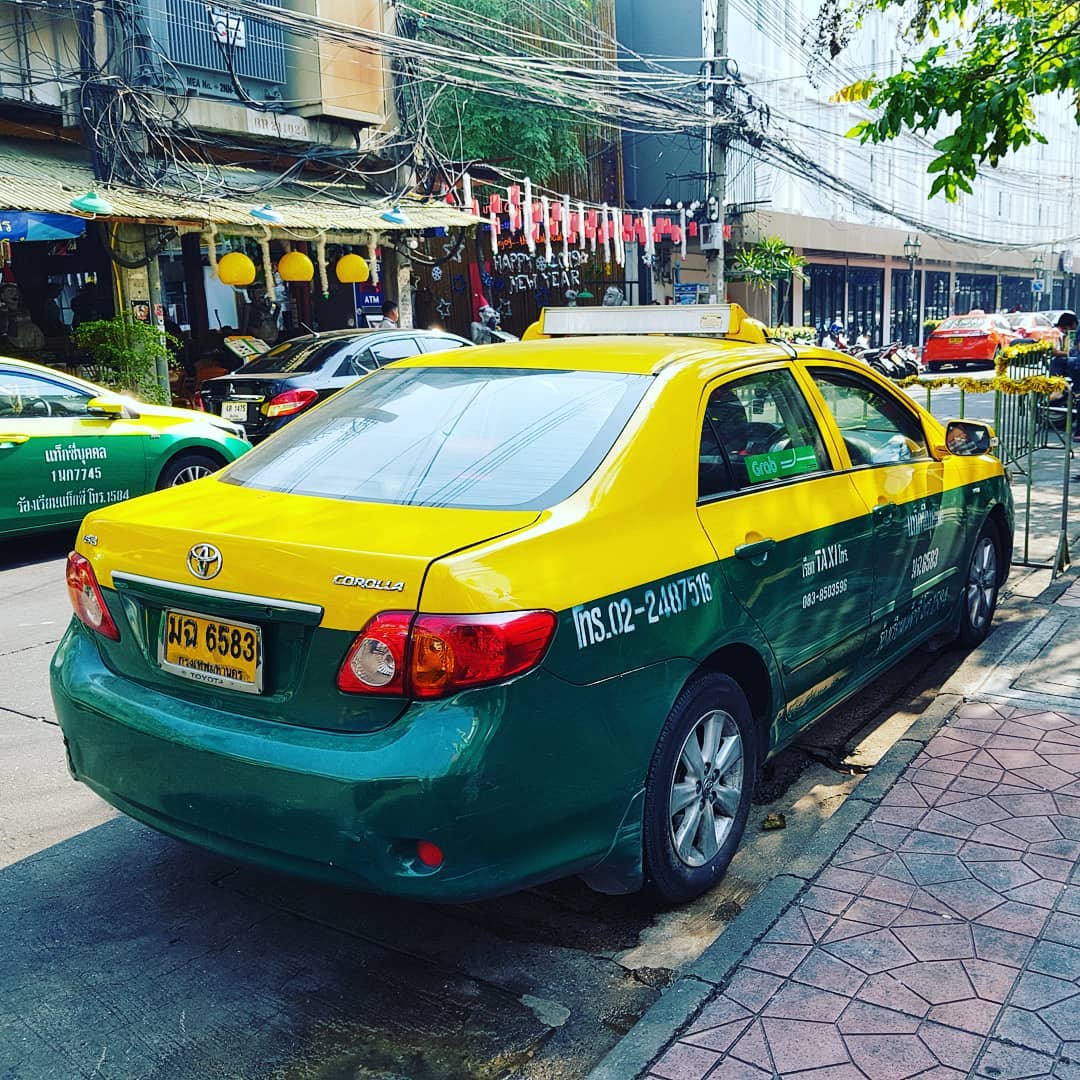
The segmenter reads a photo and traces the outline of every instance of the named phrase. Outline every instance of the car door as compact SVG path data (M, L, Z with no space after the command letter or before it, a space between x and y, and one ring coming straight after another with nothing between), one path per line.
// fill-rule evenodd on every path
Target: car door
M803 392L787 364L708 386L702 405L698 513L731 590L766 638L782 673L786 710L785 724L797 728L847 692L858 677L871 606L873 582L872 526L867 508L847 473L839 470Z
M921 419L906 396L844 367L822 363L808 366L808 373L838 429L851 462L850 478L869 509L873 521L874 585L867 658L872 668L887 666L897 652L928 634L948 616L959 589L958 564L962 554L965 515L961 489L945 490L943 464L931 456Z
M77 523L89 509L143 493L146 485L145 432L137 421L89 415L87 405L94 395L84 385L54 376L0 366L0 531L11 533Z

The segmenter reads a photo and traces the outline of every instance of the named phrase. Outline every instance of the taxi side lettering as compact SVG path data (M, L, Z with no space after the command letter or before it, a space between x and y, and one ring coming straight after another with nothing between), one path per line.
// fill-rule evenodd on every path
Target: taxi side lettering
M654 624L711 602L714 596L708 573L701 572L696 574L683 576L646 589L640 594L641 604L634 604L637 597L632 594L615 598L606 604L580 605L573 608L572 612L579 649L584 648L635 632L642 623L639 617L644 616L644 624Z

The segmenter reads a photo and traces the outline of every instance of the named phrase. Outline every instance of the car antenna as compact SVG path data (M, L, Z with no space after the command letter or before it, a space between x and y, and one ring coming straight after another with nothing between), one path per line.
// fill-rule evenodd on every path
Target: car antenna
M319 337L319 332L314 330L304 322L300 321L299 325L310 334L315 337Z

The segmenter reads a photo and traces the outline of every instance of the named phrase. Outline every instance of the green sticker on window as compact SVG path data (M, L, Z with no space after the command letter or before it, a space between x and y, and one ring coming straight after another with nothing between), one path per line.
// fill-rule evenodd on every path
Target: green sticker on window
M756 455L748 455L744 459L750 483L759 483L815 471L819 468L813 446L800 446Z

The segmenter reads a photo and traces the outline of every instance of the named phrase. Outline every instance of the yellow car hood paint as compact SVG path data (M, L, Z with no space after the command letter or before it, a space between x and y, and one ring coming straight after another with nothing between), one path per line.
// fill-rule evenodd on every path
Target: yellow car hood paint
M383 610L416 608L427 568L436 558L529 525L539 516L535 511L456 510L355 502L237 487L213 477L91 513L83 522L77 547L92 562L100 583L110 587L114 570L181 585L318 605L324 609L322 627L357 631L371 615ZM196 544L213 544L221 553L221 571L211 580L200 580L188 567L188 553Z

